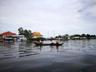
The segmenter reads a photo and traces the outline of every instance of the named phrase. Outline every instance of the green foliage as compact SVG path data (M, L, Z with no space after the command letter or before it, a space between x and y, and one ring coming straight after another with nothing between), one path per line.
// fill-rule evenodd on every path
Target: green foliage
M96 35L84 34L78 34L70 35L67 34L63 35L59 35L54 38L60 38L64 40L70 40L68 39L75 40L81 40L88 39L86 40L92 39L96 39Z
M19 35L24 35L27 40L27 42L31 42L32 40L32 34L31 30L30 30L25 29L24 31L22 27L21 27L17 30L19 31Z
M22 27L21 27L18 29L19 35L24 35L24 31Z
M68 40L69 39L69 35L67 34L65 34L64 37L65 40Z

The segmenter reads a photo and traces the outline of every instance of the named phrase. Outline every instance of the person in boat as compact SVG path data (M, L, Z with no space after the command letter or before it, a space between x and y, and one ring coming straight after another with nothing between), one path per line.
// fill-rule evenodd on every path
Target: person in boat
M56 47L58 53L59 47L59 43L60 42L56 41Z
M40 40L39 44L40 42L40 46L41 45L44 43Z
M52 41L51 45L55 45L58 46L59 44L59 42L57 40L56 42Z
M58 43L60 42L56 41L56 45L60 44Z
M51 45L50 43L51 46L55 44L53 40L51 40Z
M42 48L42 41L40 41L40 52Z

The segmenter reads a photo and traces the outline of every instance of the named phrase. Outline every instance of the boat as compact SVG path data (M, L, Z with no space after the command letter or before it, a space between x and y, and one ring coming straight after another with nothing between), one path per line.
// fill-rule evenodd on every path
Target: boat
M56 43L47 43L39 42L35 42L35 45L38 46L60 46L64 44L62 43L58 43L60 42Z

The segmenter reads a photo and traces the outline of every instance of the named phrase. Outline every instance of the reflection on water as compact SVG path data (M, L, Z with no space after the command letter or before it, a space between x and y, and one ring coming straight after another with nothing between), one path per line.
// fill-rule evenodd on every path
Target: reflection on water
M24 57L34 55L41 54L44 53L42 54L47 53L55 53L55 54L59 52L59 53L63 54L67 52L67 53L70 52L68 53L72 52L76 53L75 52L79 54L85 54L96 55L96 40L71 40L69 41L65 41L63 45L63 46L58 47L52 46L34 46L34 44L30 43L23 42L9 43L0 43L0 59L16 58L20 57Z

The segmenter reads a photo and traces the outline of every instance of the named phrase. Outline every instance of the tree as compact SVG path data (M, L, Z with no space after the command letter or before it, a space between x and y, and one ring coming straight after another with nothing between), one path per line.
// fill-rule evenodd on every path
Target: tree
M88 39L90 39L90 34L87 34L86 37Z
M86 37L86 34L82 34L81 37Z
M69 35L67 34L66 33L63 37L64 40L68 40L69 39Z
M31 30L30 30L25 29L24 31L22 27L21 27L17 30L19 31L19 35L24 35L28 42L31 42L32 40L32 34Z
M19 31L19 35L24 35L24 31L22 27L21 27L17 30Z
M27 41L31 41L32 39L32 34L30 30L24 30L24 36L26 37Z

